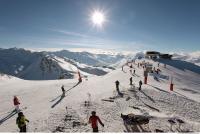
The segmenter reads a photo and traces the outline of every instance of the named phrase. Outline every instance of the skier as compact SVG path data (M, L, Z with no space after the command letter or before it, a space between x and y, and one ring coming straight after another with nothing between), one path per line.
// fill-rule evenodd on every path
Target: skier
M89 124L90 122L93 129L93 132L98 132L98 126L97 122L99 122L104 128L104 124L103 124L98 116L96 116L96 112L94 111L91 112L92 116L90 116L89 120Z
M62 90L62 97L65 97L65 91L64 86L63 84L61 88Z
M16 120L16 125L17 123L19 130L20 128L20 132L26 132L26 122L29 122L29 120L25 118L24 114L21 112L20 113L19 111L18 116Z
M128 80L130 80L130 85L134 85L132 83L132 77Z
M130 68L130 73L132 73L132 68L133 68L131 63Z
M141 90L142 82L140 79L139 84L139 90Z
M135 68L134 70L134 75L135 73Z
M119 94L119 84L120 84L118 80L114 83L116 84L116 89Z
M14 96L13 102L15 107L16 112L19 112L20 111L19 107L20 103L18 98L16 97L18 96Z

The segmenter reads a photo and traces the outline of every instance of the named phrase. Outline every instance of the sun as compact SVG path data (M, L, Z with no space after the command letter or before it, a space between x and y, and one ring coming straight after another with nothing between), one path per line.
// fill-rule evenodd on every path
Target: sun
M94 11L92 14L91 19L94 25L98 26L102 26L105 21L105 17L104 13L103 13L99 11Z

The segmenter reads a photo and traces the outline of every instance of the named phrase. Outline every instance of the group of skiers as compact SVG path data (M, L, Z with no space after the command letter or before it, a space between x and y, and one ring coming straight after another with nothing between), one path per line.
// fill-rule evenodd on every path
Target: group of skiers
M15 107L15 110L18 114L18 118L17 116L16 123L17 125L20 130L20 132L27 132L27 129L26 122L29 122L29 120L24 116L23 111L22 113L19 107L20 103L18 98L16 97L18 96L14 96L13 102ZM104 125L98 116L97 116L95 111L92 111L91 114L92 114L89 118L89 123L90 123L93 130L93 132L97 132L99 131L98 128L98 121L104 128ZM64 86L61 87L63 94L64 97L65 95L65 91Z
M120 82L117 80L116 82L115 80L116 90L119 95L121 95L121 93L119 89ZM140 79L139 84L138 90L141 90L142 84L143 84L141 80ZM133 85L133 82L132 77L128 80L130 81L130 85Z
M140 79L139 84L138 90L142 90L141 89L142 84L143 84L141 80ZM130 84L132 87L133 83L132 77L128 80L130 80Z
M26 126L26 122L29 122L29 120L24 116L23 111L22 113L19 107L20 103L18 98L16 97L18 96L14 96L13 102L15 107L15 110L18 114L18 118L17 116L16 123L17 125L20 130L20 132L25 132L27 131ZM90 123L93 130L93 132L97 132L99 131L98 128L98 121L104 128L104 125L98 116L97 116L95 111L93 111L92 110L91 115L89 118L89 123ZM119 95L121 95L122 94L119 89L120 82L117 80L116 82L115 80L116 90ZM62 92L62 96L60 97L65 97L65 92L66 92L64 88L64 85L62 85L61 88ZM141 79L139 82L139 86L138 90L141 90L142 83ZM130 85L133 85L133 81L132 77L128 80L130 80ZM82 80L80 76L80 73L78 73L79 75L79 82L82 82ZM132 74L132 68L134 67L131 67L132 65L130 67L130 71ZM134 68L134 72L135 74L135 70Z
M19 106L20 104L19 100L16 95L15 97L14 95L13 101L15 108L15 112L18 113L18 118L17 116L16 123L17 125L20 130L20 132L26 132L27 131L26 126L26 122L29 122L28 118L27 120L26 118L23 113L23 111L22 113Z
M124 66L128 66L130 70L129 70L131 74L133 73L134 75L136 70L134 68L133 70L133 65L131 64L136 62L132 60L132 62L128 62L126 64L122 65L122 71L124 71L123 68L124 70ZM130 67L129 64L129 63L131 63Z

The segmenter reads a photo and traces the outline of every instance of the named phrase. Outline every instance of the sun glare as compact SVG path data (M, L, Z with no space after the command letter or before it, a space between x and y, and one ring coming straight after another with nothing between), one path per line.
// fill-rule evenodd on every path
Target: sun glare
M92 14L91 19L94 25L101 26L102 26L103 22L104 24L105 18L105 17L103 13L98 11L96 11Z

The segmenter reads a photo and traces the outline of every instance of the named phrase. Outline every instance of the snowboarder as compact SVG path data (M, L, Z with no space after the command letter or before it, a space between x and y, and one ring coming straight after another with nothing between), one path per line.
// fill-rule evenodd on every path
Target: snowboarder
M116 89L119 94L119 84L120 84L118 80L114 83L116 84Z
M132 83L132 77L128 80L130 80L130 85L134 85Z
M65 97L65 91L64 86L63 84L61 88L62 90L62 97Z
M15 107L16 112L19 112L20 111L19 107L20 103L18 98L16 97L18 96L14 96L13 102Z
M89 120L89 124L90 122L93 129L93 132L98 132L98 126L97 122L99 122L104 128L104 124L103 124L98 116L96 116L96 112L94 111L91 112L92 116L90 116Z
M141 90L142 82L140 79L139 84L139 90Z
M19 111L18 116L16 120L16 125L17 123L19 130L20 128L20 132L26 132L26 122L29 122L29 120L25 118L24 114L21 112L20 113Z

